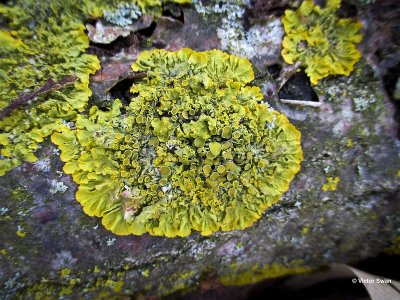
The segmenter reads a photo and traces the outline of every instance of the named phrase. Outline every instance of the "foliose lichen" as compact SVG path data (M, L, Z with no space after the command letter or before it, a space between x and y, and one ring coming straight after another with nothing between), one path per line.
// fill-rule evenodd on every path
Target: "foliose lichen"
M286 10L282 20L286 34L283 44L282 56L287 64L292 64L300 60L312 84L317 84L319 80L330 75L349 75L353 69L354 65L361 56L355 45L362 40L362 35L358 33L362 26L360 22L354 22L351 18L340 19L335 12L340 6L341 0L327 0L325 7L314 5L313 0L304 0L297 11L290 10Z
M120 101L115 101L110 109L105 111L95 106L91 108L88 116L78 115L75 129L64 126L52 135L52 141L61 149L61 160L65 162L64 169L79 186L76 197L88 215L102 217L103 226L117 234L141 234L148 232L153 235L176 236L187 236L195 229L205 236L219 230L227 231L249 227L287 190L291 181L299 170L302 157L300 142L300 132L281 114L260 103L263 98L258 87L247 85L255 78L249 61L217 50L196 52L186 48L175 52L161 50L143 51L133 66L133 71L147 71L147 77L130 89L135 96L127 107L123 107Z
M11 114L0 120L0 176L5 174L9 170L19 165L23 161L34 162L38 159L33 152L39 148L39 144L45 137L50 135L64 120L69 121L75 119L77 113L83 110L91 93L88 87L89 75L99 69L99 61L95 56L84 53L89 44L82 21L89 16L99 16L100 12L96 7L97 1L62 1L40 2L25 0L14 6L0 5L0 13L3 19L7 21L7 28L0 30L0 78L0 111L8 106L22 93L31 92L43 85L49 79L56 81L70 75L75 75L78 79L75 83L44 96L39 96L35 104L14 110Z
M46 94L35 97L35 104L28 104L14 110L11 114L0 119L0 176L19 165L24 161L31 162L38 161L34 153L40 146L39 144L65 122L74 121L78 113L84 110L92 93L89 87L89 76L100 68L99 60L93 55L85 54L85 50L89 47L89 40L85 32L84 20L101 17L104 11L109 11L118 4L122 5L126 2L98 0L90 1L67 0L43 1L22 0L14 3L10 1L9 5L0 4L0 42L1 46L0 51L0 112L11 104L24 93L31 93L44 85L50 79L56 82L72 75L78 77L74 83ZM142 12L161 16L161 4L167 2L190 3L190 0L173 0L169 1L155 0L137 0L130 4L139 6Z

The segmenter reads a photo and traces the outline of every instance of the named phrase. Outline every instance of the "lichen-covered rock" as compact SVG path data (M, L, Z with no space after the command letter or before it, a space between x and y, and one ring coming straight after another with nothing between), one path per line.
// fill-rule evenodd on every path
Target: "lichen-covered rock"
M288 191L251 226L242 230L218 231L204 237L194 230L189 236L170 238L146 234L119 236L105 229L99 218L87 216L76 199L77 184L63 170L64 163L59 159L60 150L46 138L35 153L39 161L32 163L23 163L0 178L0 298L11 299L47 298L86 299L156 298L161 297L176 299L184 292L193 291L193 298L239 299L248 298L261 286L265 287L270 282L262 282L258 285L242 285L285 275L308 272L335 262L352 262L376 256L383 251L393 254L399 254L400 204L400 147L396 131L398 127L393 117L395 107L385 96L380 75L371 65L370 57L363 52L364 58L360 59L349 76L329 76L312 87L318 95L318 101L308 105L299 105L275 99L269 99L269 106L285 114L301 133L304 160ZM101 81L113 75L115 80L125 72L116 73L117 68L127 70L141 51L161 45L170 51L189 47L199 52L217 48L223 50L218 30L229 14L212 12L234 10L229 3L238 1L225 0L206 16L195 10L199 6L181 8L185 23L165 17L155 20L157 27L153 34L133 48L125 48L100 57L103 68L95 77L101 91L110 87ZM250 58L256 78L252 84L260 87L260 92L267 98L267 88L275 83L267 71L269 65L279 63L279 59L268 59L268 55ZM368 17L373 10L366 1L354 1L366 32L377 32L376 22ZM92 89L99 112L108 113L115 96L104 99L103 95ZM233 21L239 26L261 29L263 22L243 25L249 20L239 17ZM214 6L218 2L203 0L203 6ZM364 11L356 4L362 2L372 10ZM274 49L278 45L281 34L274 36ZM70 130L76 130L75 123L69 122ZM393 54L389 47L381 55ZM121 98L125 107L131 99ZM159 134L164 136L163 127L158 127ZM212 146L214 152L218 151L218 146ZM168 174L168 168L159 171ZM222 134L229 136L229 129Z

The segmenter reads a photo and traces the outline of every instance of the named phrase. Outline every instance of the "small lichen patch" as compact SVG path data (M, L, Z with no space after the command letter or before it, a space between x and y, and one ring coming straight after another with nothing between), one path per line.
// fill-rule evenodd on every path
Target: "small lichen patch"
M376 97L372 94L363 93L363 94L353 98L354 105L354 109L356 112L360 112L364 111L370 107L370 106L376 102Z
M355 63L358 61L361 56L355 45L361 41L362 36L357 32L362 28L361 23L355 22L351 19L340 19L335 12L340 6L340 0L327 0L325 7L314 5L313 0L305 0L296 11L290 10L286 10L282 20L286 35L283 41L283 45L282 56L287 64L292 64L297 61L301 62L312 84L317 84L319 80L330 75L350 75Z
M281 277L287 275L299 274L304 273L311 272L312 268L305 266L304 262L299 260L283 264L277 263L273 263L269 265L262 266L256 265L243 272L237 271L238 267L234 264L232 266L232 270L228 274L220 276L219 280L225 285L242 285L255 283L265 279Z
M347 138L349 139L346 139L346 145L348 148L352 148L354 145L354 143L352 139L351 138Z
M20 225L19 224L18 229L16 233L18 236L24 238L26 235L26 233Z
M71 274L71 269L67 268L65 268L61 270L60 273L60 274L62 278L66 278L67 276Z
M117 234L140 234L147 232L153 235L164 235L169 237L189 235L193 229L207 235L219 230L243 229L252 225L268 207L275 203L288 188L291 181L299 169L302 156L299 131L289 123L286 117L260 103L263 97L258 87L247 85L254 77L251 64L247 60L216 50L199 53L186 48L176 52L157 50L142 52L132 70L147 72L147 78L132 86L131 91L136 95L126 109L126 114L121 113L122 103L117 100L107 112L95 107L90 108L89 116L78 115L75 130L64 126L62 131L52 134L52 141L61 149L61 160L65 162L64 169L79 186L76 196L88 215L102 217L103 226ZM274 120L275 127L267 127Z
M326 183L323 185L321 189L324 191L335 191L339 182L340 182L340 178L338 177L327 177L326 179Z
M309 232L310 228L309 226L304 226L301 231L303 235L305 235Z

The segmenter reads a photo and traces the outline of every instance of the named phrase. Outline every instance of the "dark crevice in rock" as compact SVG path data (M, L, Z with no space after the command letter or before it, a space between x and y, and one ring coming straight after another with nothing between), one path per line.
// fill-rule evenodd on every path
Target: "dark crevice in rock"
M249 10L249 13L250 17L261 20L267 19L268 17L272 15L277 16L282 16L286 8L288 8L289 0L251 0L252 7L250 12Z
M245 12L243 16L243 23L242 23L244 31L247 32L252 27L254 22L253 21L252 19L254 18L254 11L248 7L246 7L245 10Z
M95 27L98 20L97 18L87 18L84 20L84 24L87 24L85 25L89 24ZM88 30L86 28L84 31L86 35L88 34Z
M136 34L147 38L151 36L154 32L157 26L156 22L153 21L150 25L149 27L142 29L137 31Z
M165 42L157 40L158 41L153 41L152 44L152 46L158 49L162 49L166 47L167 46Z
M137 33L132 33L125 37L120 36L114 41L108 44L100 44L91 42L89 46L88 53L97 55L98 56L113 56L120 52L123 49L130 48L128 47L136 46L139 44L139 40L136 34Z
M399 99L395 99L395 92L397 81L400 80L400 63L395 66L391 68L388 69L386 73L383 77L383 83L390 100L393 104L395 108L394 118L398 125L397 130L397 136L400 140L400 101Z
M279 77L282 67L278 64L274 64L267 67L268 74L269 73L273 79L277 79Z
M337 15L341 18L353 18L357 17L358 13L357 7L354 5L349 3L343 2L342 2L337 12Z
M389 96L389 97L394 99L394 94L397 81L400 77L400 63L395 66L391 68L388 69L386 73L383 77L383 80L385 88Z
M326 6L327 0L314 0L315 5L317 5L321 7L321 8L325 8Z
M302 71L297 73L287 81L287 82L281 89L278 95L280 99L300 100L318 102L319 98L311 86L309 79L305 73Z
M176 20L179 21L184 24L185 23L184 18L184 12L180 9L170 5L166 5L168 6L165 6L162 12L162 16L168 17Z
M397 136L400 140L400 105L399 100L394 95L396 83L400 74L400 61L399 57L400 49L400 25L399 21L400 13L400 2L397 0L383 0L371 5L367 6L367 11L362 15L363 20L366 25L363 29L363 40L360 47L364 56L369 58L376 66L378 74L382 77L383 84L389 98L395 108L394 118L398 125L397 132Z
M124 107L128 106L133 96L134 98L134 94L130 92L130 89L136 80L137 79L133 79L129 78L128 79L124 79L115 84L110 90L109 92L109 96L113 99L120 99Z

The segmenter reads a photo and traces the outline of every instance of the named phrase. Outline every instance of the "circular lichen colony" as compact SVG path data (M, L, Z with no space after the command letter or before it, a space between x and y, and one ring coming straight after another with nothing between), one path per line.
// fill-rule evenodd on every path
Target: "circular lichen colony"
M176 52L157 50L142 52L132 70L147 72L147 77L131 88L135 96L125 111L121 112L122 104L117 100L109 111L103 111L93 106L88 116L79 116L75 128L65 127L62 132L53 134L52 140L62 151L61 158L65 163L64 169L79 186L76 196L87 214L102 217L103 226L117 234L141 234L147 232L153 235L176 236L188 236L193 228L205 236L219 230L227 231L246 228L259 219L264 210L274 204L286 190L299 168L302 157L299 131L282 115L259 102L263 98L258 87L246 85L254 78L251 64L247 60L216 50L198 53L189 49L183 49Z

